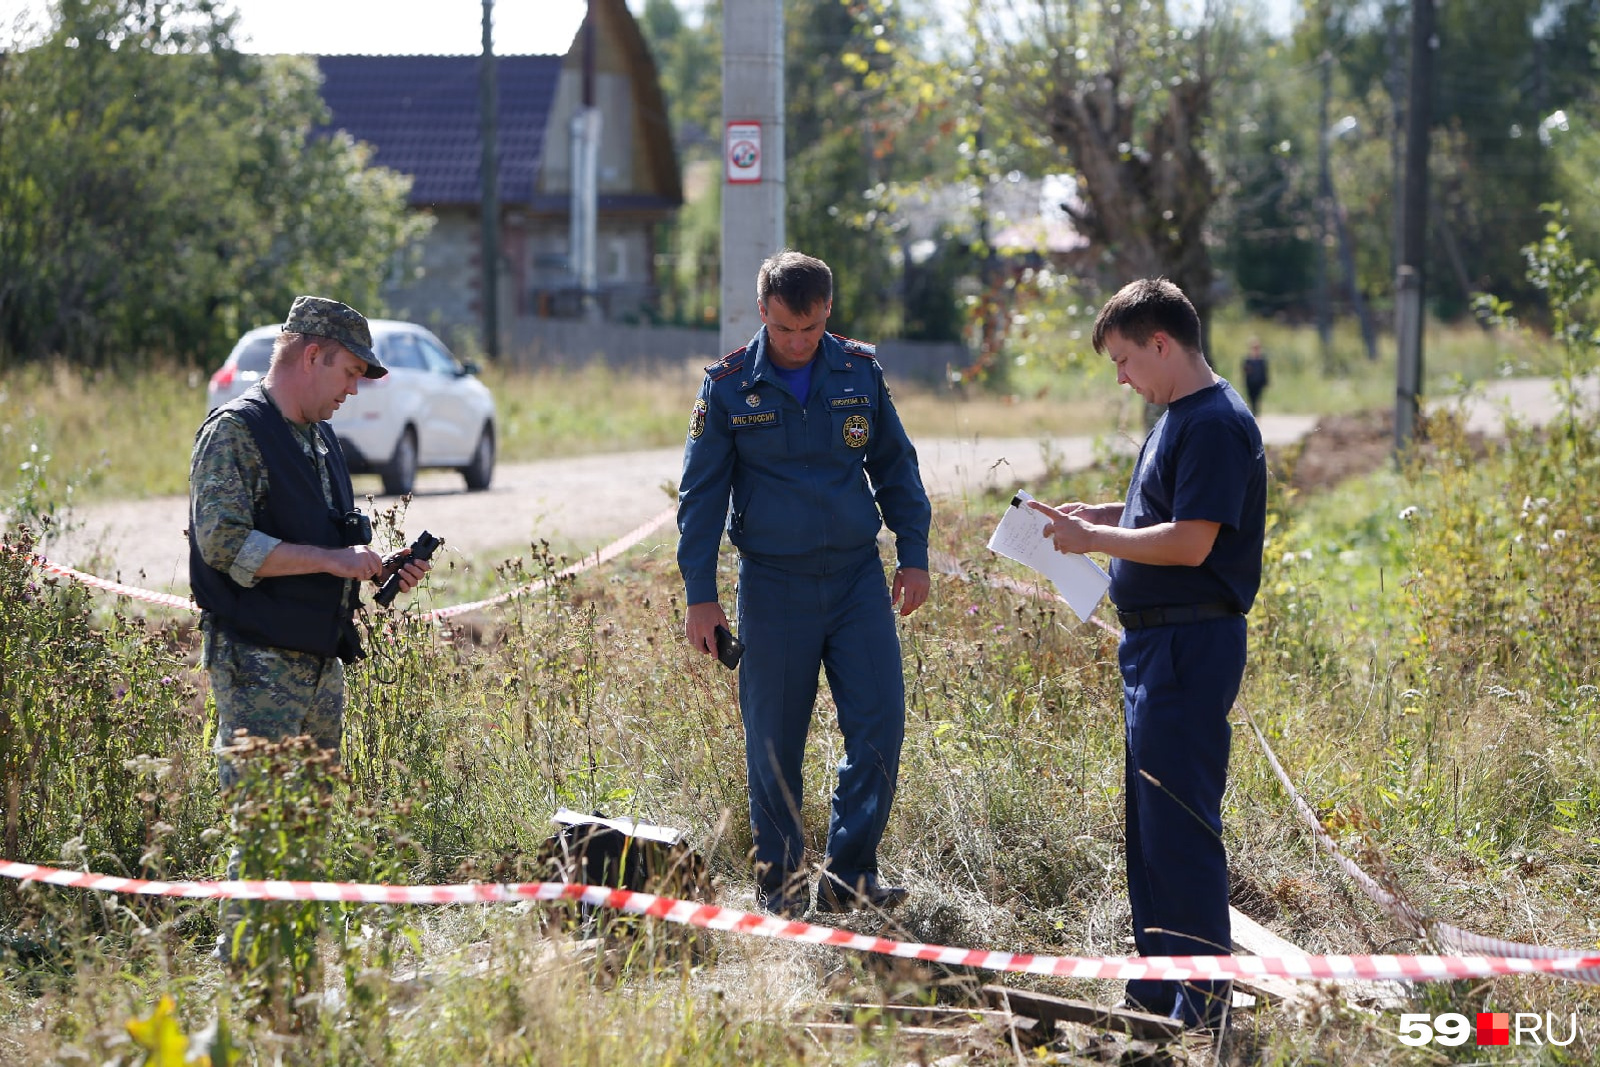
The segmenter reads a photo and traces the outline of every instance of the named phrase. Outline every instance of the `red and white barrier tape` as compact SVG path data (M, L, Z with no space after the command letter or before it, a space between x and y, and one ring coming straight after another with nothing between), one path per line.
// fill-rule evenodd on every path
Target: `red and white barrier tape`
M0 861L0 876L59 886L170 897L401 904L455 904L517 901L573 901L681 924L959 966L1072 978L1188 980L1216 980L1270 975L1311 980L1447 980L1517 974L1549 974L1560 978L1600 966L1600 954L1567 958L1403 956L1386 955L1281 957L1202 956L1156 957L1077 957L1005 953L906 942L728 908L619 889L560 883L511 883L414 886L273 881L169 882L132 879Z
M43 571L70 579L84 585L128 598L198 612L198 607L191 599L173 594L163 593L130 586L109 580L52 562L40 555L32 554L29 558L32 563Z
M612 543L557 573L554 577L558 579L572 576L616 558L627 551L672 519L676 511L676 505L672 505ZM484 600L429 611L422 617L436 620L448 618L501 603L541 590L549 584L550 579L541 578L525 585Z
M200 610L191 598L139 588L109 580L55 563L38 554L30 554L29 558L33 565L46 572L70 579L84 585L127 598L192 611ZM555 578L570 577L616 558L633 547L671 519L677 510L674 504L610 544L559 572ZM540 590L548 584L547 578L539 580L484 600L424 612L423 618L433 620L445 619L497 604Z

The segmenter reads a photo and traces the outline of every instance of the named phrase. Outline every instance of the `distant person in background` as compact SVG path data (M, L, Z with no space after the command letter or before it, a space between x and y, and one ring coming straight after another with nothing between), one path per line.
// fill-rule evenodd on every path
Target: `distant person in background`
M1260 338L1251 338L1250 351L1243 361L1243 373L1248 402L1252 414L1259 416L1261 395L1270 381L1267 357L1263 354Z
M1142 956L1213 955L1230 953L1229 873L1222 835L1222 807L1231 741L1229 716L1246 668L1246 618L1261 581L1267 476L1263 444L1256 422L1230 384L1214 373L1202 354L1200 319L1183 291L1159 277L1132 282L1103 306L1093 326L1092 346L1112 359L1120 382L1165 409L1143 444L1124 501L1095 504L1074 502L1052 507L1029 502L1052 519L1042 531L1062 553L1102 552L1112 557L1110 593L1124 631L1117 650L1125 701L1125 822L1127 879L1136 948ZM1136 980L1126 985L1129 1005L1197 1027L1225 1028L1231 983Z

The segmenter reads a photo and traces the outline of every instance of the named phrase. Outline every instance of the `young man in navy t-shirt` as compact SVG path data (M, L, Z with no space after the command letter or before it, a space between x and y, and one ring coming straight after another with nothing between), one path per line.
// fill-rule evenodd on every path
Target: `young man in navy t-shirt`
M1116 364L1119 384L1129 385L1149 403L1167 406L1142 446L1125 501L1092 505L1072 501L1055 508L1032 502L1053 520L1043 530L1060 552L1102 552L1112 557L1110 593L1125 632L1118 648L1125 698L1125 788L1127 875L1136 946L1141 956L1213 955L1231 952L1227 861L1221 834L1221 811L1231 736L1228 716L1241 684L1246 658L1246 617L1260 585L1265 521L1266 467L1260 430L1242 399L1203 359L1199 318L1183 291L1166 279L1142 279L1125 286L1102 308L1093 327L1093 345ZM1196 1026L1225 1026L1230 987L1227 982L1128 982L1128 1004Z

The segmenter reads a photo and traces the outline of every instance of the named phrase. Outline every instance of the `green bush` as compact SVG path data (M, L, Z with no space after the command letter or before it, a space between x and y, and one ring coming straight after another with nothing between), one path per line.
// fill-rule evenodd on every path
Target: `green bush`
M195 685L183 661L147 621L115 612L96 623L92 593L72 582L41 574L30 564L31 532L25 525L6 533L0 555L0 781L5 782L3 845L7 858L139 876L192 867L200 834L213 816L214 772L198 754L206 730ZM15 897L8 890L0 898L0 908L9 909Z

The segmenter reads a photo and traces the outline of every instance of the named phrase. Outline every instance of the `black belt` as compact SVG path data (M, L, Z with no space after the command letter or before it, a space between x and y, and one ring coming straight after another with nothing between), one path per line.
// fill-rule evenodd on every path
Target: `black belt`
M1125 630L1134 630L1156 626L1184 624L1238 617L1243 617L1244 613L1230 605L1222 603L1206 603L1202 604L1151 608L1139 610L1117 612L1120 623Z

